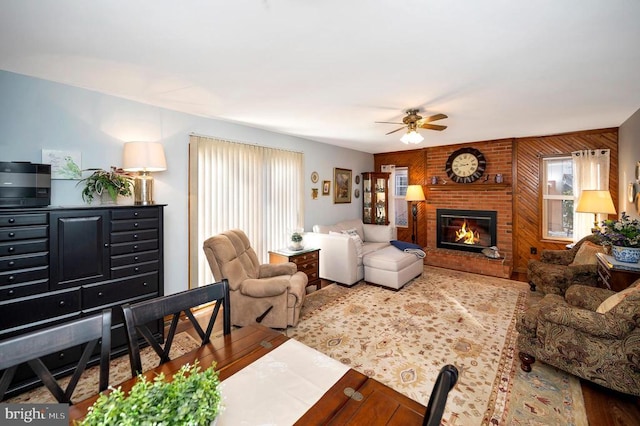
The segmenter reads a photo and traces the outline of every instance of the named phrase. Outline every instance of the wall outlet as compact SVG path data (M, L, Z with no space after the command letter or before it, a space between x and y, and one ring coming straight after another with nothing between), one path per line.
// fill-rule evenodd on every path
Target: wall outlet
M535 247L530 247L530 254L536 255L537 253L537 248Z

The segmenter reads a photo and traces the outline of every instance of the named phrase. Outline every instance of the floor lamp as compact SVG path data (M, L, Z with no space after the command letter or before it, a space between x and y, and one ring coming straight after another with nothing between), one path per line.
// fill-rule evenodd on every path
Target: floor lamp
M406 201L412 202L413 228L411 239L412 239L412 243L417 243L417 224L418 220L417 218L418 208L417 203L420 202L425 201L424 193L421 185L408 185L405 198Z

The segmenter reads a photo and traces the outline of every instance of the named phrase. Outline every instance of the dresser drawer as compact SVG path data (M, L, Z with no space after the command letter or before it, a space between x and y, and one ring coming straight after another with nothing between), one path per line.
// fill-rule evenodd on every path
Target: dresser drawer
M38 214L4 214L0 215L0 227L24 226L27 225L47 225L47 213L40 213Z
M89 309L146 294L152 293L157 294L158 290L158 272L106 283L86 286L82 288L83 309Z
M42 321L53 320L57 317L69 315L80 312L80 288L66 290L53 292L43 296L31 296L5 302L0 302L0 311L2 314L0 317L0 328L3 331L9 331L8 329L29 324L41 326L43 324L34 324Z
M138 242L128 243L110 244L110 253L112 256L124 254L128 254L141 252L158 249L158 240L147 240Z
M0 302L43 293L48 291L49 287L49 281L46 279L42 280L34 281L24 283L20 283L13 285L4 286L0 287Z
M111 243L118 243L140 241L154 239L158 239L158 229L149 229L145 230L126 232L115 232L111 233Z
M292 256L291 255L290 260L298 265L304 264L314 260L317 261L319 256L319 252L317 251L313 251L315 252L311 252L303 254Z
M47 251L49 246L48 239L44 239L30 240L18 241L4 242L0 243L0 256L15 255Z
M14 241L27 239L42 238L46 238L48 235L48 226L34 226L32 227L0 228L0 241Z
M159 210L156 208L133 208L131 209L114 209L112 213L112 219L117 220L131 219L154 218L159 218Z
M0 257L0 272L7 271L15 270L32 267L40 266L44 266L48 265L48 253L37 253L23 256L16 256Z
M0 272L0 286L15 284L29 281L33 281L43 279L47 279L49 276L49 270L48 266L43 266L39 267L14 271L10 271Z
M111 268L111 277L115 279L118 278L127 277L143 273L158 271L159 263L156 259L155 261L146 262L114 268Z
M318 262L316 261L309 261L311 262L300 264L298 264L297 267L298 271L303 272L308 275L313 272L318 272Z
M158 250L154 250L150 251L132 254L120 255L111 257L111 265L113 268L128 265L157 260L159 258L159 254Z
M111 232L132 231L144 229L157 229L159 226L159 220L156 218L150 218L148 219L121 220L115 221L111 220Z

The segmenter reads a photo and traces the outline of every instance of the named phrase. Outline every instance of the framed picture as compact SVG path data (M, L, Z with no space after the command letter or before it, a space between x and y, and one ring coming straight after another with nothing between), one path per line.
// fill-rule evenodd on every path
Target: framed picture
M328 196L330 193L330 183L332 183L328 180L324 180L323 182L322 191L322 195L324 196Z
M334 203L351 203L352 183L352 170L348 169L334 168Z
M68 179L73 180L82 178L81 167L81 153L77 151L48 150L42 149L42 164L51 164L51 179Z

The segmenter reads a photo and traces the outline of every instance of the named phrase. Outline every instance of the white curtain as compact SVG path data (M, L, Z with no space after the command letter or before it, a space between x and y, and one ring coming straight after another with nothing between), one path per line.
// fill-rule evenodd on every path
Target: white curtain
M203 241L210 237L230 229L240 229L245 232L262 263L268 263L268 251L286 247L288 235L293 228L304 228L303 184L303 153L295 152L192 135L190 139L189 204L190 235L190 285L194 288L214 281L202 249Z
M574 197L574 241L577 241L590 234L593 226L594 217L592 213L579 213L575 212L575 208L581 194L582 190L609 190L610 149L598 149L596 150L585 150L572 152L574 184L573 182ZM596 220L600 223L601 218L597 217Z

